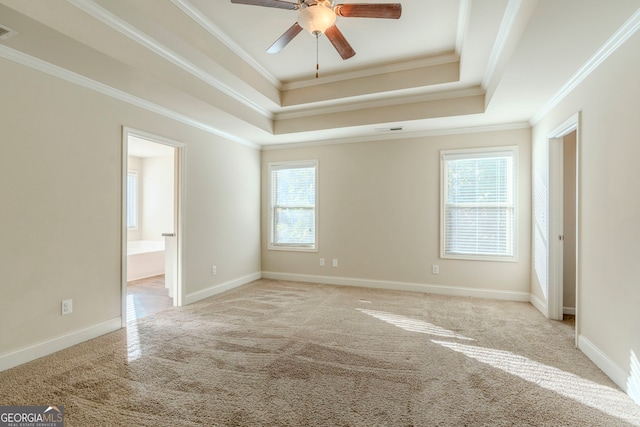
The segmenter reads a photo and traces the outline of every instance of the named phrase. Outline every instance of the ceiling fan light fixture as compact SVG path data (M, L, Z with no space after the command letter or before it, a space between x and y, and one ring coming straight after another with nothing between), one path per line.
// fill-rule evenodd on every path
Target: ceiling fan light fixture
M332 9L319 5L314 5L301 9L298 18L298 24L310 33L316 35L322 33L323 35L326 30L334 25L336 20L336 15Z

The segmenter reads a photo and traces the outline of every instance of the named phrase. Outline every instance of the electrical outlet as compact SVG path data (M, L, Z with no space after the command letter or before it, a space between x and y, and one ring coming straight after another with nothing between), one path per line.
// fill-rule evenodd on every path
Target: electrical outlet
M212 276L217 274L217 268L216 266L212 266L211 269L211 274Z
M439 274L439 265L435 264L433 265L432 266L432 274Z
M338 267L338 259L333 259L332 262L332 266L334 267Z
M63 300L61 304L62 309L61 314L64 315L71 314L73 310L73 303L72 299L66 299L68 300Z
M324 258L320 258L320 262L319 262L321 267L324 267L325 265L325 260Z

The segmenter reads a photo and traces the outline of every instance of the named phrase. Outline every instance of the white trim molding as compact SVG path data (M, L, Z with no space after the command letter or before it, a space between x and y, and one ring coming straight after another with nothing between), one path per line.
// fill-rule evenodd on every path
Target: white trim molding
M460 4L458 18L456 37L455 49L455 53L459 56L461 56L464 43L465 35L466 37L470 16L470 0L460 0Z
M637 355L632 349L630 352L630 373L626 383L626 391L629 396L640 406L640 361Z
M121 329L122 325L122 321L120 316L87 328L50 339L7 353L0 355L0 372L42 357L52 354L56 352L72 346L106 334Z
M489 85L494 75L497 66L502 56L506 43L511 36L512 30L519 12L522 4L522 0L509 0L491 54L486 68L481 86L486 89Z
M472 86L455 90L427 93L408 96L403 95L397 96L390 96L386 94L380 99L379 94L360 96L357 100L353 100L347 103L340 103L330 106L305 109L295 109L274 114L274 120L281 120L294 119L306 117L312 117L320 115L356 111L363 109L386 107L437 101L480 96L485 96L484 90L478 86Z
M532 127L537 124L572 91L633 35L640 29L640 9L638 9L605 43L569 80L547 103L542 109L531 118L530 123Z
M612 360L607 355L583 335L580 335L578 339L578 348L599 368L617 384L623 391L628 392L627 385L627 380L628 376L626 372Z
M207 31L253 68L278 89L282 86L281 82L236 43L232 39L210 20L207 16L188 0L169 0L179 9Z
M326 276L263 271L262 278L268 279L322 284L342 286L362 287L380 289L406 291L451 296L475 297L499 300L523 302L530 302L530 294L526 292L507 291L487 289L478 289L417 283L375 280L367 279Z
M396 132L378 133L375 135L368 135L345 138L341 138L307 141L309 142L267 144L262 146L262 151L281 150L296 148L303 148L319 146L344 144L375 141L382 141L404 139L410 139L440 136L503 131L525 129L532 129L526 121L519 123L510 123L506 124L456 128L448 128L411 132L400 131Z
M160 56L204 82L217 89L267 118L272 118L272 113L236 91L216 78L212 75L172 50L160 43L152 37L144 33L91 0L66 0L71 4L119 32L144 47Z
M177 121L212 134L255 149L260 149L260 145L238 137L190 117L123 91L104 84L63 68L6 46L0 44L0 57L77 85L86 88L129 104Z
M548 308L546 302L535 295L531 294L530 297L530 303L539 311L546 317L547 317Z
M460 61L460 57L456 52L451 52L438 55L425 57L376 66L375 65L353 71L332 75L322 76L316 79L308 79L282 82L280 90L287 91L309 87L320 86L324 84L374 76L423 68L458 62Z
M547 139L557 138L561 138L565 136L574 131L578 130L580 123L581 112L577 112L569 117L563 122L551 130L547 135Z
M215 285L202 290L185 295L183 302L186 305L191 304L209 297L234 289L254 281L262 278L262 275L259 271L224 283Z

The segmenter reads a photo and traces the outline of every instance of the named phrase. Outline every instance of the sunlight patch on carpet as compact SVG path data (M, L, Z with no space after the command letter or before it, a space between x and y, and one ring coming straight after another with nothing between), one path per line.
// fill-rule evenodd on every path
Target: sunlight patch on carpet
M136 360L141 357L140 339L136 319L137 317L135 311L136 310L133 295L127 295L127 325L126 329L127 333L127 347L128 361L130 362Z
M463 336L451 331L424 321L411 318L386 312L380 311L356 308L356 310L410 332L415 332L447 338L453 338L457 339L475 341L474 339Z
M640 411L633 403L620 399L621 391L585 379L557 368L546 365L508 351L465 345L459 343L431 340L435 343L478 361L484 363L566 397L607 414L631 423L640 427Z

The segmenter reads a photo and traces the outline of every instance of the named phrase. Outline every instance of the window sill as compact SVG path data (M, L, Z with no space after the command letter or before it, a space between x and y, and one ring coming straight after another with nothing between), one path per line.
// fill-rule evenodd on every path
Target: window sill
M283 246L269 245L268 250L278 251L293 252L306 252L317 253L318 251L317 247L307 247L287 246Z
M465 254L463 255L453 255L449 254L447 255L441 254L440 259L448 259L466 261L476 261L499 262L506 262L513 263L518 262L518 258L515 256L508 257L490 256L477 256Z

